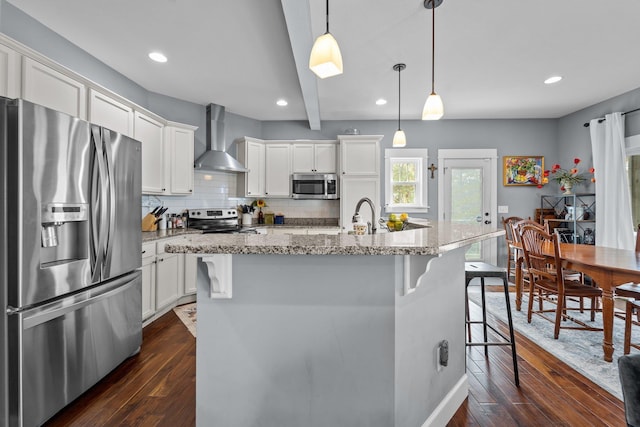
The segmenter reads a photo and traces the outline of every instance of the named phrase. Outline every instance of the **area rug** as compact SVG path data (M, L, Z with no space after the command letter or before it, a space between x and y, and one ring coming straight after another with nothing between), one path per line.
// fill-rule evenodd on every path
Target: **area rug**
M558 340L553 338L553 324L537 316L533 316L531 324L527 323L527 297L523 295L522 311L515 311L515 294L511 293L511 303L514 327L518 331L547 351L566 363L578 372L622 400L621 386L619 381L617 359L623 354L624 334L624 320L614 317L613 340L614 348L613 363L603 361L603 351L602 346L603 332L596 332L561 329ZM507 319L503 292L486 292L487 311L506 323ZM572 312L572 316L594 326L601 327L602 323L601 313L597 313L595 322L591 322L589 313L586 309L584 313ZM480 299L479 286L469 286L469 299L479 305ZM633 340L640 341L639 333L637 326L632 333ZM551 302L544 305L551 307Z
M191 303L179 306L178 306L173 309L176 314L182 322L187 328L194 337L196 337L196 333L197 313L196 303Z

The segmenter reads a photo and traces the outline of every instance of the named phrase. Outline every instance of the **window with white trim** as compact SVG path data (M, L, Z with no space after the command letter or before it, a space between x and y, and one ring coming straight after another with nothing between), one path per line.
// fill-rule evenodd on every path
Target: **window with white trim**
M385 149L385 211L389 213L396 212L419 213L428 211L427 190L427 171L428 149L400 149Z

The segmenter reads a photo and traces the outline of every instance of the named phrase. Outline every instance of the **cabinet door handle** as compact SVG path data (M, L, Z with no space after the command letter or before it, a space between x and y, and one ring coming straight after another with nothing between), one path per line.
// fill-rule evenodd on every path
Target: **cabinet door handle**
M146 250L144 250L140 253L145 254L146 252Z
M159 262L163 262L164 260L164 258L162 258L158 259Z

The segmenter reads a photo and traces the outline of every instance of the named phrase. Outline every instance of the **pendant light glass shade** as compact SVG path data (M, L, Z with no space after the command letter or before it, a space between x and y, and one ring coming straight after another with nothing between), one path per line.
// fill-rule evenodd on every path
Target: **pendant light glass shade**
M311 51L309 62L309 68L321 79L338 75L343 73L343 65L341 53L338 44L336 40L329 31L329 0L326 0L326 29L325 33L316 39Z
M393 70L398 72L398 128L394 135L393 140L392 147L402 147L406 146L406 136L400 125L401 107L401 81L400 77L401 71L405 69L406 65L402 63L394 64Z
M406 145L406 136L403 130L399 129L395 132L393 139L393 143L392 146L395 147L405 147Z
M424 106L422 116L422 120L438 120L443 117L444 112L444 108L442 100L440 96L433 92L432 92L427 99Z
M422 120L438 120L444 116L444 109L443 102L440 96L435 93L434 85L435 79L435 9L441 4L443 0L424 0L424 7L428 9L432 9L432 71L432 90L425 103L422 115Z
M309 68L319 77L323 79L329 77L335 76L343 73L343 65L341 53L337 42L331 34L327 32L316 39L311 52L309 62Z

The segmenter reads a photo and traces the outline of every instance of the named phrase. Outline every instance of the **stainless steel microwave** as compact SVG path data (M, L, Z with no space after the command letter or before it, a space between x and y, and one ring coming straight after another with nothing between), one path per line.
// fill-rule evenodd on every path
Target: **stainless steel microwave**
M291 174L291 194L293 199L339 199L338 186L338 178L336 174Z

